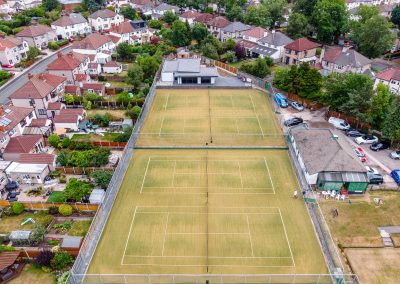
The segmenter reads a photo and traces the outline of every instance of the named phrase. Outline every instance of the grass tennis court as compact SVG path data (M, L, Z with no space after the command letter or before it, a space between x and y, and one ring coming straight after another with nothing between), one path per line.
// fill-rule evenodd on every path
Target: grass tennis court
M157 91L151 110L141 131L137 144L141 146L170 145L202 146L207 145L243 145L284 146L284 140L269 100L266 94L256 90L249 89L162 89Z
M262 274L327 273L323 256L303 201L292 197L294 189L299 188L286 150L136 150L122 184L102 236L88 270L88 274L203 274L212 273L235 274L253 273Z

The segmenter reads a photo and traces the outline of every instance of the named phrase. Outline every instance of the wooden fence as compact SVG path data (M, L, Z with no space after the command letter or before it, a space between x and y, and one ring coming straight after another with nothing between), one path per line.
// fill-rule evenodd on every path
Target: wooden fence
M58 207L62 205L63 204L68 204L72 206L76 211L86 211L93 212L97 211L97 210L99 206L98 204L78 203L61 203L51 202L29 201L19 201L16 203L21 203L24 207L24 209L29 210L48 210L50 206L51 207ZM11 202L7 200L0 200L0 207L9 207L15 202Z
M103 141L93 141L92 144L96 146L105 147L113 148L118 149L124 149L127 143L128 142L121 142Z
M348 122L349 124L358 129L366 129L371 130L372 126L370 124L361 122L358 118L347 116L339 112L328 110L327 110L325 114L326 118L333 117L340 118Z
M94 171L114 171L118 163L116 163L116 165L112 167L87 167L83 168L79 167L56 167L55 170L65 174L72 174L79 175L93 172Z
M297 101L303 104L303 105L311 110L317 110L322 108L323 106L323 105L317 102L302 98L297 95L292 93L288 93L287 95L288 99L293 101Z
M225 70L232 73L237 74L238 68L222 62L218 61L215 60L214 63L215 66Z

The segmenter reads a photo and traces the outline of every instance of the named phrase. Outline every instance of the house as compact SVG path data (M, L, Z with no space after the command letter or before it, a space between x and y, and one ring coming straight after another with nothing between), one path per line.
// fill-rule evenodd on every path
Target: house
M22 135L26 126L30 124L36 117L33 107L20 107L9 105L2 105L0 108L0 153L4 150L8 143L11 137Z
M93 62L94 63L89 63L88 71L89 75L99 75L101 73L102 67L101 69L101 64ZM86 81L88 80L79 80L81 82ZM108 63L111 62L113 61L109 61Z
M52 113L48 111L48 107L49 103L57 102L61 98L63 97L64 91L64 87L66 79L63 77L47 73L35 74L37 75L28 74L28 81L13 93L9 96L14 106L29 108L33 108L37 117L40 118L44 118L51 117Z
M293 42L293 40L284 34L280 32L275 32L277 31L273 30L264 37L259 40L258 43L259 44L263 46L278 50L280 61L282 60L284 56L285 46Z
M313 66L318 60L316 56L317 52L317 48L321 46L320 45L311 41L306 38L300 38L288 44L283 48L285 48L283 62L288 65L299 64L304 62L308 62Z
M11 137L8 144L4 150L2 155L4 160L11 161L15 161L19 160L21 154L26 153L40 153L44 152L45 144L44 140L42 135L20 135L22 136Z
M93 33L80 41L75 41L72 46L72 50L77 53L88 55L96 55L97 62L103 64L111 60L111 54L115 51L116 45L113 41L113 39L109 36L97 33Z
M148 13L150 10L150 13L155 6L152 0L131 0L131 5L134 9L143 13Z
M7 183L8 183L8 179L6 174L6 170L8 166L13 162L9 161L4 161L0 160L0 198L3 192L4 191L2 191Z
M122 72L122 65L119 63L115 61L110 61L103 65L103 72L105 73L118 74Z
M210 21L215 17L211 14L207 13L199 13L195 18L193 21L195 23L200 23L205 25L208 24L206 23Z
M94 29L92 30L101 31L108 31L113 25L117 25L121 24L124 20L124 17L112 11L107 9L102 9L104 10L99 10L90 15L88 19L89 21L89 25Z
M78 74L84 74L87 72L89 63L89 56L79 53L74 52L70 52L64 55L61 51L57 53L57 58L47 66L47 71L51 74L59 76L66 78L66 84L73 84L75 81L75 76Z
M179 20L181 20L183 22L189 22L187 23L191 26L193 26L195 19L201 14L198 12L193 10L189 10L179 15Z
M16 38L17 37L22 40L27 42L30 47L36 47L40 49L43 49L47 48L49 42L52 42L57 41L57 37L55 32L49 27L44 25L38 24L34 24L29 26L28 26L20 32L16 34Z
M268 35L268 31L265 29L261 27L254 27L250 29L243 32L243 39L248 41L257 43L260 40Z
M230 24L232 23L224 17L222 16L217 16L209 21L208 23L207 21L207 27L210 33L212 34L219 39L221 39L221 30Z
M188 84L207 85L214 85L218 74L216 67L211 67L201 66L200 59L175 59L171 60L166 60L163 66L161 76L161 83L171 85L175 84L180 85Z
M229 39L233 39L242 38L244 32L250 30L251 26L242 23L238 21L235 21L223 28L221 28L221 33L220 38L222 42L226 42Z
M48 165L50 170L54 172L56 165L56 160L57 156L53 154L41 153L28 154L30 153L26 154L21 154L18 161L17 162L21 164L35 164Z
M376 76L374 84L374 88L376 88L380 82L385 85L386 85L393 94L400 95L400 68L392 67L378 73Z
M162 16L166 11L170 11L174 13L174 14L178 13L180 8L176 6L170 5L166 3L161 3L161 4L155 7L152 12L154 14Z
M65 109L61 110L60 114L55 116L53 120L54 125L56 133L60 134L64 133L68 130L77 131L79 130L79 124L84 118L86 113L84 109L78 108L80 109Z
M55 31L58 39L70 38L70 37L78 35L85 35L90 34L92 30L87 21L80 13L70 13L72 14L62 16L61 18L55 21L51 24L51 28Z
M309 184L316 187L321 190L334 190L339 191L345 188L349 193L365 192L369 183L366 170L359 159L355 155L351 155L345 151L335 135L328 129L299 129L291 132L289 136L290 141L294 149L295 154L306 179ZM346 141L341 142L346 144Z
M25 164L16 162L12 162L6 169L6 173L8 178L13 181L17 181L21 184L43 184L45 178L50 172L49 166L46 164Z
M40 118L36 119L33 119L31 123L25 127L24 132L23 130L23 135L41 135L47 138L51 135L53 131L52 124L51 120L46 118ZM52 111L54 115L58 114L59 110L57 111ZM63 105L63 108L65 108L65 105Z
M251 57L256 58L260 57L261 58L266 58L268 57L272 59L276 63L281 61L281 59L280 54L278 49L276 49L268 47L258 44L255 45L255 46L249 49L250 55Z
M81 91L79 86L73 85L66 85L65 88L65 93L68 94L76 95L77 96L81 96Z
M353 49L346 47L325 47L323 50L323 55L321 60L321 64L323 69L327 75L333 72L342 73L348 73L348 72L361 74L370 71L372 61L370 60Z
M117 26L113 26L110 31L110 34L119 38L117 44L124 42L126 42L130 44L134 44L135 43L135 39L139 38L140 39L142 35L142 34L147 32L147 28L141 29L135 29L131 23L130 21L126 21Z
M22 59L26 58L26 54L29 49L29 47L27 41L14 37L8 37L0 36L0 65L5 64L9 64L14 65L19 63Z
M61 0L59 1L61 5L62 11L66 11L70 12L74 11L76 7L81 6L82 6L82 1L80 0Z
M0 14L4 16L0 16L0 18L2 18L6 20L9 20L10 18L9 14L12 12L12 9L10 9L10 6L8 2L4 0L0 0Z
M104 96L106 94L105 89L105 85L102 83L83 83L81 87L81 91L84 93L86 92L91 93L95 93L100 96Z

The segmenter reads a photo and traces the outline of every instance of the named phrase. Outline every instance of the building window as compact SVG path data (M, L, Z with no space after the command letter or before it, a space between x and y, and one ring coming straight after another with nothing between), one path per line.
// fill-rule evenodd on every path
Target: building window
M8 134L10 135L8 136L11 136L16 133L16 129L14 128L11 130L10 130Z
M46 109L38 109L39 116L40 115L47 115L47 113Z
M27 124L25 119L24 119L20 122L20 126L23 127Z
M7 139L7 137L5 136L0 139L0 143L4 143Z

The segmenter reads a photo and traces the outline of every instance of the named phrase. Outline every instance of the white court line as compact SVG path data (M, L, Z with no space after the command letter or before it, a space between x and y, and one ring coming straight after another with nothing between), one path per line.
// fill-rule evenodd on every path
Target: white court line
M252 257L254 257L254 252L253 248L252 237L250 229L249 219L248 215L250 214L246 214L247 223L248 227L248 233L250 241L252 254Z
M242 175L240 164L239 160L238 163L237 161L239 171L241 184L241 188L244 189Z
M261 193L255 193L231 192L210 192L207 194L212 195L225 195L229 194L230 195L275 195L275 194L271 192ZM164 192L150 191L146 191L142 194L167 194L169 195L174 194L197 195L201 194L205 194L207 193L206 191L202 192L172 192L174 193L168 192Z
M123 265L123 263L126 252L128 244L128 240L129 241L132 230L133 225L137 209L137 207L136 205L134 212L130 226L129 232L127 237L124 250L123 255L121 261L121 265Z
M279 213L283 227L286 238L289 248L292 259L293 264L294 268L296 266L295 263L292 251L288 237L286 230L286 229L283 219L280 208L277 209L279 209Z
M169 95L168 93L166 102L164 106L164 111L168 110L167 109L169 99L170 93Z
M164 254L165 244L167 233L168 224L169 218L169 214L168 212L167 217L166 224L164 232L164 237L162 251L162 257Z
M174 188L175 173L176 169L177 162L175 161L173 170L172 181L172 186L170 187Z
M236 233L232 232L222 233L212 233L208 232L210 233L166 233L169 235L248 235L248 233Z
M180 189L178 188L184 189L182 188L191 189L207 189L207 187L190 187L184 186L179 187L173 186L175 187L143 187L146 189L157 189L155 188L164 189ZM248 188L242 187L244 188L238 187L230 187L229 188L236 189L244 189L248 190L255 189L274 189L270 187L254 187ZM222 187L208 187L210 189L215 189L228 188L228 187L221 186Z
M260 130L261 130L261 133L264 139L265 136L264 135L263 129L262 129L260 121L257 114L256 115L256 116Z
M239 265L241 264L235 265L219 265L209 264L205 265L199 264L200 265L193 264L195 265L185 264L174 265L162 264L156 264L152 263L154 264L122 264L120 265L133 266L152 266L175 267L222 267L243 267L262 268L292 268L295 266L287 266L277 265L273 266L269 265L265 266L247 265Z
M184 117L183 122L183 134L185 134L186 120Z
M204 258L217 259L221 258L226 259L237 259L235 258L242 259L287 259L285 258L291 259L291 257L290 256L286 257L278 257L280 256L274 257L253 257L248 256L232 257L224 257L198 256L149 256L131 255L125 255L131 257L151 258Z
M185 212L183 211L179 212L159 211L145 211L141 212L137 212L137 214L172 214L179 215L188 214L207 215L245 215L243 214L252 215L277 215L280 213L271 213L273 212L265 213L226 213L222 212L218 213L212 213L192 212ZM184 233L187 234L203 234L201 233Z
M162 132L162 128L164 123L165 116L163 116L160 128L159 132L159 136L161 136Z
M237 134L241 134L240 133L237 120L239 119L237 118L235 118L235 122L237 133Z
M269 206L260 206L256 207L244 206L240 207L234 206L236 207L230 206L217 206L219 207L214 207L212 208L235 209L275 209L279 210L280 208L281 207ZM163 205L151 206L153 205L142 205L138 207L141 208L205 208L205 206L195 206L177 205L173 206Z
M142 194L144 184L147 174L148 168L150 163L151 157L150 158L149 156L148 161L145 172L142 183L141 187L140 194Z
M263 157L264 159L265 164L267 168L268 173L271 183L274 194L276 193L272 178L270 172L267 161L265 157Z

